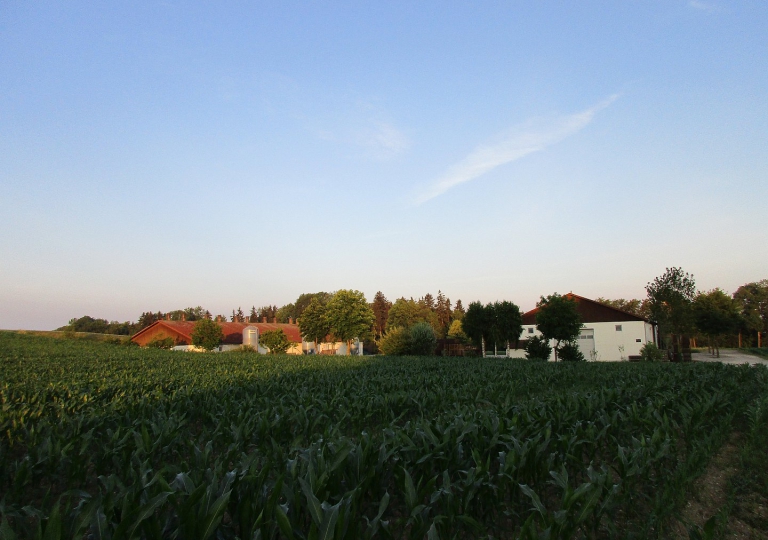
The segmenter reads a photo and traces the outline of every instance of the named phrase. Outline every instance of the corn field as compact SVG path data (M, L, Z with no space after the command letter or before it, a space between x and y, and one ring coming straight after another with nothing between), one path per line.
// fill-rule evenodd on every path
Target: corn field
M667 519L682 503L688 486L731 432L733 421L767 393L768 375L766 368L714 364L538 363L507 359L260 356L250 353L196 354L140 349L102 343L58 340L2 332L0 340L0 538L186 539L533 538L649 538L662 536Z

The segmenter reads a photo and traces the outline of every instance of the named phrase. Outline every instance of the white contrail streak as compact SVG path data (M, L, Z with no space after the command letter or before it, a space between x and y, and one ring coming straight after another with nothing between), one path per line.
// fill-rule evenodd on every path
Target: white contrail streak
M478 147L465 158L448 169L445 174L436 181L416 200L416 204L421 204L438 196L458 185L474 179L501 165L515 161L527 155L541 150L578 132L590 123L597 112L606 107L619 97L614 95L602 102L584 111L571 115L559 117L546 122L515 129L499 143Z

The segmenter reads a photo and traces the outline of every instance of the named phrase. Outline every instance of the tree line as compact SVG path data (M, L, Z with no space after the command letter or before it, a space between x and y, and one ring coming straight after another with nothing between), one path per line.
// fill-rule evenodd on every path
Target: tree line
M143 311L136 322L109 321L88 316L70 320L61 330L132 335L159 320L259 322L266 317L269 322L297 322L306 341L318 343L329 340L350 342L355 338L371 342L384 354L432 354L439 340L450 339L460 343L474 344L485 353L485 346L508 347L520 338L521 311L513 302L501 301L485 304L473 302L465 309L460 299L454 303L440 291L434 296L428 293L418 299L401 297L392 302L379 290L369 304L360 291L339 290L334 293L322 292L301 294L296 300L279 308L275 305L253 306L247 314L240 307L233 309L230 316L216 315L200 306L164 312ZM746 283L730 295L718 288L708 291L697 291L693 276L674 266L646 285L647 298L641 299L615 299L597 298L596 301L658 323L662 340L676 358L697 339L706 343L716 355L722 345L757 346L762 344L761 336L768 330L768 280ZM555 338L555 355L570 354L570 340ZM537 306L558 304L559 294L541 298Z

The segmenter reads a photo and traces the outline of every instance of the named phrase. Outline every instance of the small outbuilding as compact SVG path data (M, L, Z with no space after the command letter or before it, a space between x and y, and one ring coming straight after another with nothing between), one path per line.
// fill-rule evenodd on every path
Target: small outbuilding
M638 359L640 355L640 349L647 343L657 343L657 330L655 324L641 317L574 294L570 293L563 296L575 301L582 321L582 328L577 340L579 348L587 360L608 361L622 361ZM523 329L520 340L526 340L541 335L536 328L536 317L538 307L523 314ZM550 358L554 360L554 352Z

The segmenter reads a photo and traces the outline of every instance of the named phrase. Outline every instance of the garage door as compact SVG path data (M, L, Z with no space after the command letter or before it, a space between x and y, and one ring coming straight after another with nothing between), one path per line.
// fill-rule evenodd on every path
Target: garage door
M594 356L595 347L594 334L594 329L582 329L577 341L580 350L584 356L586 360L591 360Z

